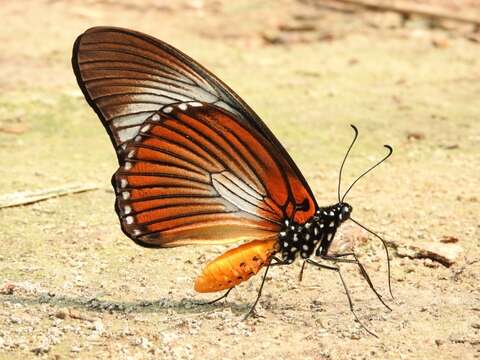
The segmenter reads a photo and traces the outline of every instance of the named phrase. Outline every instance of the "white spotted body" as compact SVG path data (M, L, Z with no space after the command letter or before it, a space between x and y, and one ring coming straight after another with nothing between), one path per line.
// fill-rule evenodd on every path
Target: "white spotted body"
M338 203L338 204L318 209L313 217L304 224L298 224L288 219L284 220L284 225L279 235L279 243L281 247L280 251L284 262L288 264L292 263L299 253L302 259L307 259L315 252L315 256L326 255L338 228L341 224L350 217L352 207L346 203Z

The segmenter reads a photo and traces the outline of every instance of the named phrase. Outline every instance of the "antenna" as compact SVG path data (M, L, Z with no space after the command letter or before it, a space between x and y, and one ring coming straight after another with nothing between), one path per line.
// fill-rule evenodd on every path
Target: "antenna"
M371 171L382 163L391 156L393 152L393 148L389 145L384 145L384 147L388 149L388 154L379 161L374 165L360 175L350 186L344 194L340 202L344 202L343 201L348 193L359 180Z
M341 180L343 168L347 158L358 136L358 130L355 126L351 124L350 126L353 128L354 132L354 137L346 153L341 165L339 173L338 190L338 198L339 202L341 202L340 198L341 186Z

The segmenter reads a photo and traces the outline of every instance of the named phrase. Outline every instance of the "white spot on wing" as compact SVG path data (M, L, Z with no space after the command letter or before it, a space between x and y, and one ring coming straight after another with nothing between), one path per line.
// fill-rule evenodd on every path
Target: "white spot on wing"
M203 104L199 102L190 102L189 105L191 105L193 107L201 107Z
M124 166L125 171L126 170L130 170L132 167L132 163L130 162L126 162Z
M127 206L124 207L124 213L127 214L131 213L132 209L131 207L127 205Z
M140 129L140 131L145 133L146 132L152 127L150 125L146 125L144 126Z
M130 193L126 191L122 192L122 197L124 200L128 200L130 197Z
M123 142L127 141L135 137L138 133L140 127L139 126L135 126L135 127L126 128L121 130L118 130L117 134L120 141Z
M173 111L173 107L169 106L166 107L162 109L164 110L161 110L165 113L171 113Z
M160 116L158 114L154 114L156 115L153 115L152 120L155 121L159 121L160 120Z
M187 105L186 103L182 103L178 106L179 108L179 109L183 111L187 110Z
M128 185L128 181L126 179L122 178L120 181L120 187L123 188L124 188Z
M125 219L126 223L128 224L132 224L134 220L132 216L127 216Z

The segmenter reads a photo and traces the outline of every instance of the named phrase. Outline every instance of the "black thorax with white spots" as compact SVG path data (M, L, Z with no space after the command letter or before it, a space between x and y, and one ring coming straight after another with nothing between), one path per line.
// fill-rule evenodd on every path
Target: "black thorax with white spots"
M304 259L308 258L315 252L315 256L326 255L332 241L338 228L343 222L349 218L352 208L348 203L339 203L334 205L318 209L313 217L303 224L298 224L291 220L286 219L279 234L279 242L282 256L282 260L286 263L292 263L295 259L298 253Z

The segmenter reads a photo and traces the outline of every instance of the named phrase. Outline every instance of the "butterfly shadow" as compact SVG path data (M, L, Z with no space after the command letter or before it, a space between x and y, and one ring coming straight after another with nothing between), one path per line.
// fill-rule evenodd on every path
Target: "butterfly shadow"
M48 292L40 292L33 295L22 295L14 293L10 295L0 295L0 302L7 302L15 304L20 304L24 306L32 306L46 304L58 309L63 309L65 308L88 312L84 316L87 321L89 316L96 312L103 313L107 312L112 314L117 313L129 314L156 313L166 313L172 311L180 315L185 314L194 314L209 313L221 308L229 308L235 314L242 314L249 309L249 303L240 303L228 301L224 301L213 304L206 303L205 301L188 298L179 299L179 300L166 297L155 300L151 300L123 301L111 299L102 299L98 297L70 296L55 294Z

